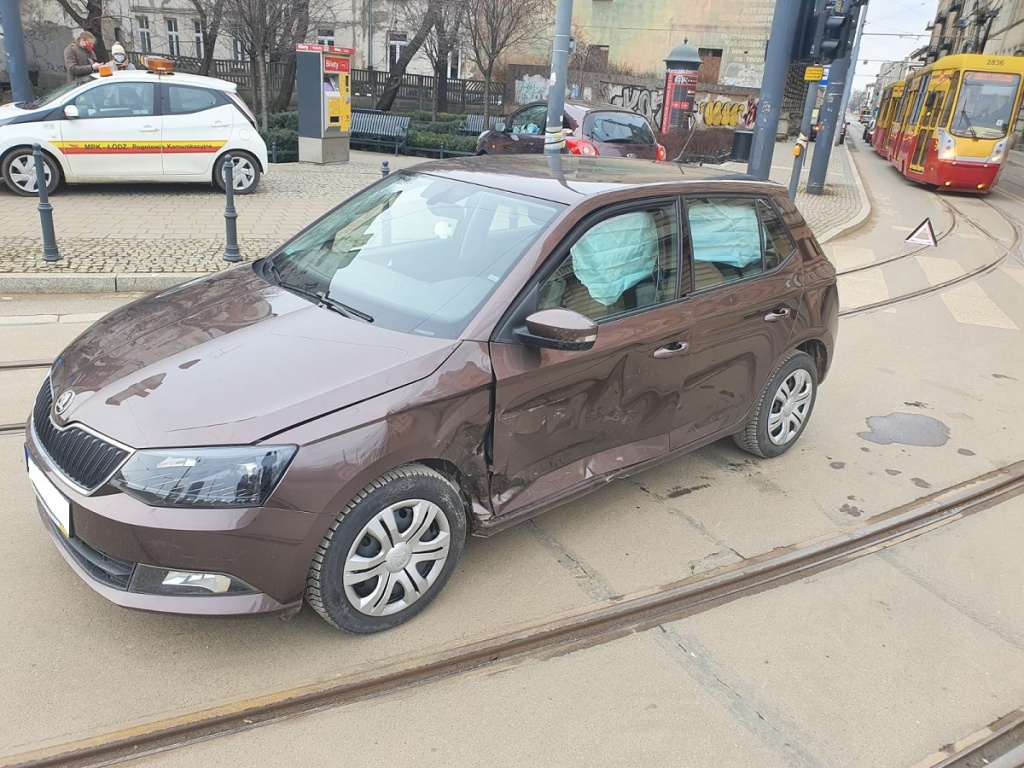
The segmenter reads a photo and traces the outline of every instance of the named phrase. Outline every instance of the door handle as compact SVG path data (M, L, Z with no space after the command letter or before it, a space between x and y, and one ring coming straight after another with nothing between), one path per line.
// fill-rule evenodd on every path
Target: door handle
M768 322L776 322L790 315L790 308L784 307L768 313L764 319Z
M229 124L225 122L220 121L210 124L215 128L225 128L229 126Z
M671 357L682 354L688 351L689 345L687 342L677 341L655 350L652 356L657 359L662 359Z
M140 132L145 133L154 133L158 131L158 127L148 126L144 126L139 129Z

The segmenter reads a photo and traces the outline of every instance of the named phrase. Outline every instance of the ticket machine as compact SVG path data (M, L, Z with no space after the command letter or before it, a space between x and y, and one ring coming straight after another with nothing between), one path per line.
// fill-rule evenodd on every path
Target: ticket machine
M323 164L349 161L349 142L351 123L351 57L355 51L348 48L310 44L297 44L296 49L296 66L298 110L299 161Z

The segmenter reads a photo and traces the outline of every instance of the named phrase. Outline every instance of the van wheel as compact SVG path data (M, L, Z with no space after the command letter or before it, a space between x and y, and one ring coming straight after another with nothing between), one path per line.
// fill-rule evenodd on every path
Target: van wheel
M416 616L434 599L448 581L463 550L467 526L465 508L457 488L441 474L419 464L409 464L388 472L364 487L339 515L321 543L307 577L306 600L333 627L364 635L392 628Z
M798 439L807 425L815 402L818 381L816 368L811 357L804 352L795 351L782 362L767 384L760 397L757 409L743 430L732 437L738 447L759 457L772 458L785 453Z
M20 148L8 154L3 162L2 173L5 183L9 189L17 194L25 196L38 196L35 160L32 148ZM54 160L44 152L42 156L47 193L52 194L60 184L60 173L59 168Z
M254 157L245 152L223 154L216 162L213 175L214 183L223 192L226 186L225 175L226 157L230 154L232 158L232 186L235 194L243 195L252 193L256 188L259 182L261 174L259 163Z

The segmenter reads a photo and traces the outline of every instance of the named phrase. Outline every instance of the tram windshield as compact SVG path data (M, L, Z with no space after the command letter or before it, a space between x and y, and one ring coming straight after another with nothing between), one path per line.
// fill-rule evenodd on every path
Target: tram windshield
M1020 83L1020 76L1016 74L989 72L966 72L949 132L960 137L988 139L999 139L1007 135L1012 119L1014 106Z

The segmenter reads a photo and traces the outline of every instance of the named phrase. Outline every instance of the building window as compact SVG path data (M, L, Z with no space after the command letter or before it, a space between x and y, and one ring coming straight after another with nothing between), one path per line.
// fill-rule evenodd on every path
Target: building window
M201 20L193 20L193 31L195 54L196 58L203 58L205 54L202 25Z
M232 57L234 61L241 62L245 60L245 47L243 41L237 38L233 38L232 43Z
M145 53L150 53L152 50L152 40L148 17L141 16L137 18L139 37L140 50Z
M336 44L335 31L333 28L318 28L316 40L317 44L327 46L333 46Z
M400 57L407 43L407 33L401 32L388 32L388 53L389 71L394 70Z
M177 19L169 18L166 21L166 26L168 46L168 53L173 56L180 56L180 38Z
M114 27L114 36L115 42L123 43L123 33L121 27Z
M461 63L461 54L459 50L455 49L450 52L448 56L448 77L451 79L457 79L460 77Z

